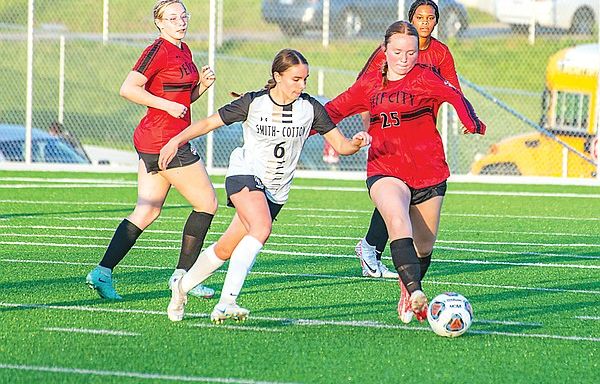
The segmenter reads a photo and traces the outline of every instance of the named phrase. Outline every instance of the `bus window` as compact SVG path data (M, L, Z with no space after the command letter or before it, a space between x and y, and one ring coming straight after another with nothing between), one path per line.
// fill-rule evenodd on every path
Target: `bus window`
M557 91L556 93L555 102L554 129L563 131L571 131L585 133L587 132L590 96L586 94Z

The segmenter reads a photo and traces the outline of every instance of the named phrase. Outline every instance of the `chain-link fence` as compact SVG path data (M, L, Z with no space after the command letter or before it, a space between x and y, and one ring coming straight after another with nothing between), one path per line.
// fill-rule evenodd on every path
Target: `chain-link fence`
M439 0L440 20L435 33L451 49L464 92L488 127L486 136L463 135L451 107L442 109L437 122L445 143L448 162L454 175L509 175L562 177L566 179L596 178L597 158L598 68L600 64L598 41L599 0L582 1L476 0ZM4 0L0 5L0 43L4 56L0 64L0 165L26 160L29 149L32 162L66 162L136 164L132 144L132 133L146 109L120 98L117 91L140 54L158 35L152 19L153 0L34 0ZM200 119L231 100L230 91L243 92L261 88L269 77L271 60L280 48L291 47L300 50L310 62L311 74L306 92L329 100L351 85L372 51L381 43L386 26L408 11L411 1L395 0L188 0L185 5L192 15L186 39L199 66L213 60L217 78L214 91L198 100L193 106L193 120ZM323 146L323 140L318 137L308 139L299 167L314 170L365 171L366 152L340 159ZM210 167L226 167L230 151L242 142L239 125L217 129L211 138L195 142ZM347 135L362 128L357 116L340 124ZM33 127L30 150L25 143L27 125ZM29 14L33 21L28 35Z

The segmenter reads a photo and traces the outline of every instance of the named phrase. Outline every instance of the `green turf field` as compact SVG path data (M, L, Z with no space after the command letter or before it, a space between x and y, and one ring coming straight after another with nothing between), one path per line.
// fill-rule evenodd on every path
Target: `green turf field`
M451 183L443 210L440 235L424 288L429 297L445 291L458 291L471 300L476 320L468 333L454 340L437 336L423 323L402 324L396 316L397 282L359 277L361 269L352 249L368 224L372 207L361 181L296 180L290 198L274 227L273 235L258 258L238 302L251 310L249 321L212 326L207 317L217 300L190 299L185 320L174 324L167 319L166 308L170 295L166 284L177 258L180 233L190 208L176 192L171 192L161 218L143 234L130 254L115 271L117 289L125 299L121 302L105 302L84 285L85 275L99 261L118 223L131 211L136 196L135 175L0 172L0 383L147 383L156 382L271 383L597 383L600 368L600 187L480 185ZM207 241L212 243L225 228L233 211L220 206ZM225 275L223 268L207 282L219 291ZM214 178L220 202L224 202L223 178ZM386 264L392 265L388 253L384 255Z

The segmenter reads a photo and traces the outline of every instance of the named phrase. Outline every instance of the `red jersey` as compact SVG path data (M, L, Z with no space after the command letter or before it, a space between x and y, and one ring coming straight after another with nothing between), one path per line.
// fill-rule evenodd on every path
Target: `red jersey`
M165 111L149 107L146 114L139 123L134 133L134 144L137 150L144 153L158 154L163 146L173 137L190 125L191 119L190 105L192 91L199 82L199 75L197 67L193 62L191 51L186 44L182 43L180 48L159 36L154 43L146 48L132 70L142 73L148 80L144 88L153 95L185 105L189 109L184 118L174 118Z
M438 40L432 37L429 46L423 50L419 50L417 63L426 65L451 83L456 88L461 90L456 71L454 60L447 46ZM379 46L372 54L359 74L358 78L369 72L376 71L380 72L386 60L384 53Z
M368 153L367 168L367 176L383 175L397 177L413 188L418 189L435 185L447 179L450 173L446 162L441 138L436 127L435 112L441 103L448 102L454 106L462 123L469 132L484 134L486 127L477 117L471 105L461 92L425 65L417 64L403 79L388 82L386 86L382 88L382 74L378 71L373 71L362 76L347 90L325 105L327 112L336 124L344 118L368 110L371 117L369 132L373 139Z

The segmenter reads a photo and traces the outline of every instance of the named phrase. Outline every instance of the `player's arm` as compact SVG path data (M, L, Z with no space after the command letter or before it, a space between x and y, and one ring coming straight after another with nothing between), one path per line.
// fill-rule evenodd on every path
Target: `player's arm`
M145 89L145 85L149 79L144 75L137 71L130 71L123 83L119 92L121 96L135 103L140 104L145 106L162 110L168 113L173 117L180 118L184 117L187 112L187 108L185 105L162 98L152 94Z
M197 86L192 90L191 101L192 103L196 101L206 90L212 86L216 78L213 70L207 65L206 65L201 68L200 73L200 80Z
M445 54L444 60L440 63L440 73L442 77L449 81L455 88L462 92L455 66L454 60L449 50Z
M335 149L335 151L342 155L351 155L359 151L361 147L369 145L371 141L371 136L367 132L363 131L357 133L350 139L345 137L338 128L334 128L323 135L324 139Z
M224 123L218 112L206 118L198 121L192 124L171 139L161 148L158 163L161 169L165 170L167 166L175 156L179 147L183 144L195 138L206 134L211 131L224 125Z

